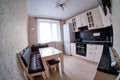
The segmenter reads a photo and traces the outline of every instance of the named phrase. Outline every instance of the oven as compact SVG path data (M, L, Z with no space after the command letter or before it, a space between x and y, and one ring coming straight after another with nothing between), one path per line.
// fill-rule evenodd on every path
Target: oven
M83 56L86 56L86 44L78 43L76 43L76 54Z

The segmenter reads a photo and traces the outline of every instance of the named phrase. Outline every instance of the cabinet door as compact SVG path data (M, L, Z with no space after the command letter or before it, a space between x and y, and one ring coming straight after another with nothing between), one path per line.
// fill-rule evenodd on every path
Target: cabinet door
M103 49L103 45L97 45L96 53L95 54L94 61L99 63L100 59L102 55Z
M76 17L72 18L72 23L73 31L78 31L77 27L76 26Z
M95 26L94 24L95 28L98 28L103 27L102 20L100 15L99 10L98 8L93 8L95 9L92 9L93 18L94 22Z
M88 23L88 27L89 29L93 29L103 27L102 21L100 15L99 10L98 12L98 8L95 8L86 12Z
M74 55L76 54L76 44L75 43L71 43L71 54Z
M103 49L103 45L95 45L87 44L87 59L95 62L99 63L102 53Z
M79 15L77 16L76 17L76 26L77 28L82 26L81 23L82 25L81 16Z
M81 26L85 26L88 25L87 17L85 12L80 15L81 17L80 16L82 23L81 21Z
M67 20L66 19L66 23L72 23L72 18L71 18Z
M93 61L94 61L94 59L96 51L96 45L87 44L87 59Z
M85 12L83 13L79 14L81 15L76 16L76 26L77 28L88 25L87 17Z

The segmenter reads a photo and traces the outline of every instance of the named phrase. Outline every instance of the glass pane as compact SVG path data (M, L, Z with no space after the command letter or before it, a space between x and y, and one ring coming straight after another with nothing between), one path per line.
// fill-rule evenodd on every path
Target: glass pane
M88 16L89 16L88 12L87 15Z
M55 41L57 40L57 34L58 36L57 31L58 33L57 29L57 25L58 24L54 23L52 25L52 40Z
M40 22L40 39L41 43L44 43L52 41L51 40L51 32L50 23L42 22Z
M93 28L94 27L94 23L92 23Z
M88 21L90 24L90 17L88 17Z
M89 27L91 27L91 24L89 24Z
M91 22L93 22L93 18L94 17L90 16L91 18Z
M89 15L92 15L91 11L90 13L89 11Z

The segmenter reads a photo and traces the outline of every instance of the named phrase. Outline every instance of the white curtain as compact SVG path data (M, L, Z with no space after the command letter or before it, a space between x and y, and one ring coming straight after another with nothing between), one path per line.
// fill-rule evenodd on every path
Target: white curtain
M38 43L42 43L55 42L61 41L60 28L60 26L59 21L54 20L50 20L40 19L38 21Z

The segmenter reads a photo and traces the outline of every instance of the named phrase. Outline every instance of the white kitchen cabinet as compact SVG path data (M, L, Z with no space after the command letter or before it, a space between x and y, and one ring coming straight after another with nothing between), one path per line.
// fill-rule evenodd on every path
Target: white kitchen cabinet
M92 9L88 11L86 11L87 18L88 22L88 28L91 29L99 28L103 27L103 25L102 21L98 7L93 9Z
M87 44L87 59L95 62L99 63L102 53L103 49L103 45L97 45Z
M69 19L69 20L66 21L66 23L72 23L72 25L74 29L75 32L79 31L78 28L84 26L88 25L88 29L94 29L108 26L112 24L111 19L111 14L108 12L106 16L105 15L101 7L99 6L97 7L82 13L74 17Z
M72 55L76 55L76 43L71 43L71 53Z
M72 25L72 18L71 18L67 20L66 19L66 23L71 23Z
M99 63L100 59L102 55L103 49L103 45L97 45L96 54L95 53L94 61Z
M111 19L111 15L108 11L107 14L108 15L105 15L101 6L98 6L98 7L100 14L102 20L103 26L104 27L110 26L112 23Z
M85 11L84 13L80 14L81 22L81 27L84 26L88 25L87 16Z
M87 17L85 12L83 13L82 13L74 18L76 18L76 25L77 29L80 27L88 25Z
M93 61L94 61L95 54L96 52L96 47L98 46L94 45L87 44L87 59Z
M82 26L82 24L81 15L79 15L75 17L76 19L76 27L77 29Z

